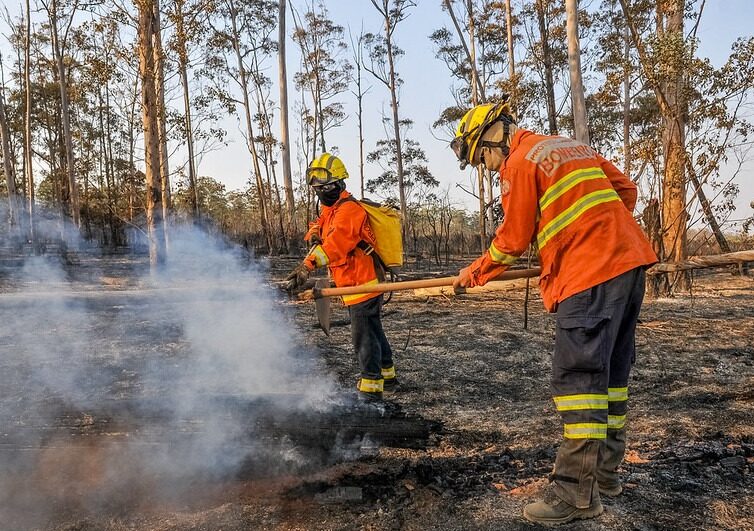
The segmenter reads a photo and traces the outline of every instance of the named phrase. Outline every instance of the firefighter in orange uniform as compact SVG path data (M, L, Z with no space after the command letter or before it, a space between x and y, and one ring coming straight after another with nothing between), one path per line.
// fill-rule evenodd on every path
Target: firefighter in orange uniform
M327 265L336 287L342 287L367 284L376 284L384 274L373 254L375 238L369 224L366 211L346 190L344 179L349 176L340 158L325 152L310 164L307 173L307 182L314 190L321 204L320 215L316 222L312 223L305 239L314 245L300 265L287 278L289 291L303 286L312 271ZM397 382L392 352L381 323L382 293L369 293L345 296L343 300L350 313L352 342L360 364L361 376L357 385L360 397L367 400L380 400L384 393L395 390Z
M611 163L589 146L569 138L539 135L517 127L507 102L478 105L463 116L451 146L463 166L484 164L488 169L499 171L502 202L505 216L487 252L458 274L456 288L483 285L508 269L533 241L539 252L541 266L540 289L546 309L556 313L556 334L552 365L552 389L554 404L564 423L564 433L544 499L524 507L525 519L550 526L599 515L603 510L599 495L618 496L622 490L617 470L624 456L629 373L635 358L635 329L644 294L645 268L658 261L651 246L632 214L637 198L636 186Z

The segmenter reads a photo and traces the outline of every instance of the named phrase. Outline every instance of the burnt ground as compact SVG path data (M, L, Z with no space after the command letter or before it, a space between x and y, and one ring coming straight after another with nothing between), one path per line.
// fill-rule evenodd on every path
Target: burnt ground
M537 529L520 517L523 506L537 497L552 466L562 428L549 396L549 368L555 321L543 309L536 290L532 290L527 331L523 329L523 292L422 299L397 293L386 307L385 330L396 352L396 366L402 387L392 400L405 410L444 424L443 433L426 449L381 448L376 452L342 457L343 461L261 475L238 475L188 481L175 496L154 496L160 482L151 475L142 477L156 489L142 497L132 481L127 494L114 489L108 503L82 503L83 493L102 492L102 479L92 480L109 456L90 452L84 443L56 449L35 469L33 478L17 477L18 484L36 489L37 497L25 506L26 513L44 512L45 516L27 528L57 530L121 530L380 529ZM637 337L638 356L629 387L629 451L621 472L626 488L620 498L603 500L606 512L597 519L566 525L562 529L667 529L754 530L754 280L719 272L696 275L691 294L645 302ZM137 392L137 374L146 357L180 352L183 340L178 329L158 332L131 298L118 303L118 321L104 328L91 357L102 356L114 376L106 381L119 389L100 389L105 394ZM352 388L359 373L347 326L335 326L329 338L316 328L313 304L282 302L300 330L302 352L313 359L319 372L332 376L347 389ZM71 275L78 287L138 292L140 286L131 280L142 266L115 260L103 275ZM19 399L8 392L29 370L3 363L3 399ZM347 315L343 307L335 304L333 322L342 325ZM271 271L275 278L294 262L281 261ZM1 331L12 311L0 304ZM21 529L20 519L0 524L0 529ZM0 289L14 291L13 281L6 278ZM102 305L105 317L112 305Z

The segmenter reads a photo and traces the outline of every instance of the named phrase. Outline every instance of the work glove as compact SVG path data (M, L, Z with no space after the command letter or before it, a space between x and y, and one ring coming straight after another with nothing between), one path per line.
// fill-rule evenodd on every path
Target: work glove
M285 278L287 291L292 292L302 289L309 277L310 271L303 263L299 265Z
M460 270L458 276L454 279L453 285L454 291L458 292L460 288L465 288L471 285L470 266Z
M317 223L310 223L308 231L304 237L304 240L312 245L321 245L322 241L320 227Z

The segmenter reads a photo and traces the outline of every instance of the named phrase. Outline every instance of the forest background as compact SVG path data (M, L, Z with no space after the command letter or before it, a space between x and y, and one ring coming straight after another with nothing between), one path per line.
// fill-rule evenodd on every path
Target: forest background
M438 265L485 249L501 215L496 178L485 172L459 170L448 144L457 121L472 104L509 96L523 128L574 137L594 145L640 186L640 200L636 213L663 261L752 246L754 167L751 150L754 112L754 10L746 0L567 0L366 0L348 1L290 0L286 2L222 0L30 0L6 5L2 16L0 126L2 136L0 193L7 207L0 233L12 245L37 247L49 241L72 242L79 233L94 248L149 250L154 263L163 261L169 247L170 224L186 220L223 234L261 255L302 252L301 236L317 206L303 179L307 162L326 149L341 156L350 172L349 189L357 196L390 201L403 211L407 254L412 258L429 258Z

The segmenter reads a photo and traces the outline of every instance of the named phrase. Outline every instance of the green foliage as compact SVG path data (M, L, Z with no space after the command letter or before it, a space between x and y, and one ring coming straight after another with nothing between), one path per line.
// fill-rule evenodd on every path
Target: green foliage
M366 189L371 193L375 193L397 204L396 194L398 185L397 164L397 149L395 140L379 140L374 151L370 152L367 157L367 162L376 163L382 168L382 173L376 177L367 180ZM424 190L439 186L439 184L426 165L427 159L424 151L416 141L406 138L402 143L402 148L404 175L404 184L406 192L407 201L411 201L412 195Z

